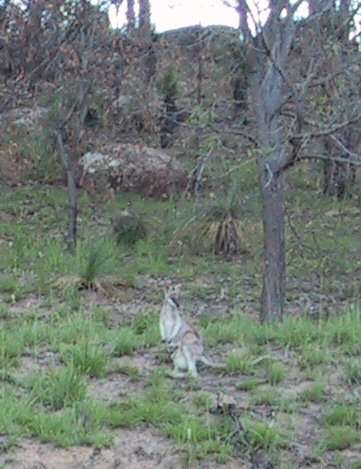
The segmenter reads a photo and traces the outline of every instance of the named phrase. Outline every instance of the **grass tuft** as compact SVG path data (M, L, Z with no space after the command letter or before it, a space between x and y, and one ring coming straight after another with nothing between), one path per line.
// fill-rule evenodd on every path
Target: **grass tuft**
M72 346L65 347L62 352L62 358L65 364L73 367L78 373L87 375L91 377L100 377L106 375L108 358L104 351L102 346L92 343L87 339L85 339L81 342Z
M348 359L345 364L344 369L344 377L346 382L353 385L360 385L361 383L361 364L359 359Z
M84 400L86 396L87 388L86 382L79 372L73 366L69 366L59 370L52 370L45 375L32 378L27 384L30 388L36 400L53 410L58 410L72 405L73 403Z
M265 370L265 377L268 383L272 385L273 386L275 386L280 383L286 378L287 374L287 370L285 366L283 364L271 361L267 361L266 363Z
M245 433L245 440L250 447L256 452L262 450L270 451L286 447L288 443L286 436L281 430L274 425L266 422L252 420L248 418L246 418L241 420Z
M302 392L299 397L301 401L306 402L321 402L325 399L326 395L326 386L324 383L320 382L315 382Z
M340 450L344 450L350 447L355 444L360 442L360 435L359 431L350 426L345 425L341 426L331 426L326 430L323 441L321 445L325 450L333 451Z
M112 334L110 339L112 350L112 354L115 356L120 356L127 355L131 354L139 348L141 342L139 336L137 336L133 329L129 327L124 327Z
M231 374L238 374L236 373L248 374L252 372L253 366L254 357L244 352L236 351L229 354L226 361L226 371Z

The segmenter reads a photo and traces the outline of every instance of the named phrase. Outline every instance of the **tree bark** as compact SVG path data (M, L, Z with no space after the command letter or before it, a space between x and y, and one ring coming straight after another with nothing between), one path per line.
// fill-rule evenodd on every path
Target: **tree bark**
M127 27L129 31L133 31L135 28L136 17L135 14L135 1L133 0L127 0L127 9L126 13L127 23Z
M283 89L286 79L284 71L288 58L295 31L295 26L292 16L292 10L288 11L288 16L285 20L281 19L282 10L287 6L287 2L280 0L272 0L270 15L263 29L254 42L253 47L248 55L249 66L253 68L253 76L250 80L253 99L256 109L257 138L259 147L258 166L262 200L262 209L264 244L263 263L263 285L261 297L261 305L260 320L265 321L282 320L284 311L286 284L285 220L283 172L290 160L281 117L281 111L283 100Z
M281 320L284 312L285 291L286 285L286 266L285 243L285 218L284 197L283 174L275 175L271 176L268 169L267 164L260 161L259 168L261 183L261 190L263 206L263 212L262 216L263 222L264 246L263 269L263 284L261 298L261 309L260 318L261 322L268 321Z
M261 297L261 310L260 317L261 321L281 320L283 318L286 277L285 228L284 187L283 182L282 167L284 159L285 147L279 113L278 109L282 99L282 79L275 67L271 67L264 76L256 98L257 108L257 119L258 139L261 145L263 155L258 158L258 167L262 201L262 212L264 243L263 264L263 285Z
M139 29L143 30L146 34L150 34L151 28L151 14L150 1L148 0L139 0Z
M239 30L240 30L242 34L242 38L245 43L249 42L251 38L251 32L248 23L248 10L247 1L245 0L238 0L238 5L236 6L236 10L238 14L239 18Z

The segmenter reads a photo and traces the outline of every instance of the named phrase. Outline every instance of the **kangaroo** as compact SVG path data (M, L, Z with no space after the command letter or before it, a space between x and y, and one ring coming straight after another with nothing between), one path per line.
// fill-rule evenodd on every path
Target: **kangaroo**
M171 287L167 290L164 291L165 295L163 303L160 314L160 332L162 340L166 342L169 347L173 339L177 333L181 325L181 318L179 314L178 309L180 308L179 303L179 296L180 286L176 285Z
M208 366L215 368L224 368L224 366L212 362L205 354L202 339L197 330L183 319L181 315L181 308L179 302L179 292L180 288L179 285L170 288L165 293L165 297L160 315L160 330L162 339L166 342L169 353L170 352L174 365L173 377L184 377L188 372L191 376L196 378L198 376L197 367L197 362L201 362Z

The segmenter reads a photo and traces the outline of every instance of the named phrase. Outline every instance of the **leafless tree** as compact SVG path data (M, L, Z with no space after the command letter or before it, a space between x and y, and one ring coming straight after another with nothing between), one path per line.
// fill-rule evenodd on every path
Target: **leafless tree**
M148 0L139 0L139 28L146 34L150 33L151 29L151 12L150 1Z
M127 12L126 10L127 26L129 31L133 31L135 28L136 21L135 8L135 1L133 0L127 0Z
M286 280L285 237L285 211L283 170L288 161L286 136L281 117L281 112L284 99L284 88L287 83L285 71L296 29L293 16L301 1L296 2L293 6L282 0L275 0L271 2L269 15L264 25L255 24L260 29L252 44L249 57L249 64L252 69L251 90L256 117L257 137L259 148L258 163L259 175L263 205L264 255L263 287L261 301L261 320L282 319L284 308ZM284 13L287 6L290 8Z
M56 0L49 2L24 0L24 8L19 8L18 2L9 2L6 6L4 25L6 37L4 48L0 50L2 56L9 56L8 73L13 90L8 86L6 102L0 107L12 106L10 100L14 99L19 102L31 92L35 94L37 85L52 82L47 98L49 105L49 114L46 129L51 138L51 142L56 149L66 176L69 202L69 214L66 240L68 248L74 252L77 240L78 195L77 182L77 162L84 148L85 136L85 122L88 115L90 98L93 83L100 80L104 82L112 76L99 66L99 62L104 63L103 56L98 53L105 50L106 44L112 44L109 39L104 44L104 36L109 37L107 29L107 14L85 0L67 4L69 10L62 8L63 2Z
M246 41L246 48L249 90L254 111L256 132L255 140L263 210L264 253L263 258L263 285L261 299L261 320L266 321L282 319L284 312L286 285L285 207L284 182L284 172L297 161L311 155L304 150L309 150L312 142L320 138L337 139L339 148L343 146L346 153L348 146L344 138L338 138L337 133L350 131L351 125L359 121L361 116L354 104L345 112L337 109L327 119L317 120L307 119L307 111L311 111L309 100L317 83L316 78L322 68L322 54L309 53L301 80L290 70L291 50L297 36L300 26L312 28L312 22L323 21L322 28L328 27L335 2L310 2L310 9L313 14L303 22L295 22L295 14L303 1L270 0L267 20L261 21L261 2L249 0L243 5L255 31L251 31L248 20L243 22L243 27L249 29L242 34ZM337 23L338 31L348 23L350 2L345 2L341 5L343 21ZM322 129L314 123L325 121ZM348 39L348 33L343 31L342 37ZM337 73L331 69L330 74Z

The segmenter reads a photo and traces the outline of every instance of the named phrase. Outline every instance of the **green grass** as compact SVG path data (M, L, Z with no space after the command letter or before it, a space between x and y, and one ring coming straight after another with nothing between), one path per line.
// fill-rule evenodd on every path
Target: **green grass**
M276 362L271 361L267 361L266 363L265 370L265 378L270 385L275 386L284 381L287 375L287 369L283 364Z
M68 344L78 344L91 338L97 337L99 341L106 340L110 330L100 321L98 321L86 315L84 311L75 312L67 311L64 316L61 310L58 315L54 315L51 322L51 335L50 340L52 345L57 348L61 345Z
M355 202L335 203L313 194L287 193L290 213L300 240L288 229L288 273L291 280L287 298L291 306L307 295L320 306L320 319L297 315L286 317L282 323L260 324L244 312L243 302L258 302L261 285L261 235L259 199L241 201L242 227L249 252L240 259L225 262L215 256L196 257L187 249L176 257L174 245L175 233L194 212L194 201L149 201L130 194L122 194L104 205L104 213L94 218L89 198L84 196L81 203L78 249L74 257L64 250L67 210L67 193L54 187L43 189L20 187L4 194L0 201L0 213L8 214L10 222L0 222L0 368L0 433L9 436L10 441L25 437L64 447L86 445L101 448L110 445L117 428L149 428L171 439L191 468L200 466L199 458L206 458L212 464L227 464L231 456L245 464L254 464L253 457L275 462L277 456L294 468L299 461L292 450L298 442L298 433L287 426L301 417L307 406L316 415L310 429L321 431L320 450L341 452L345 448L357 449L359 444L360 416L358 388L361 383L359 356L361 352L361 308L346 305L358 301L360 257L358 244L359 228L356 219L343 215ZM174 381L164 375L171 365L160 358L168 356L160 342L158 317L161 300L160 286L169 279L182 282L187 301L209 305L194 321L200 328L206 345L226 363L227 371L220 379L210 378L206 369L201 367L199 382ZM135 208L149 224L148 236L131 246L116 246L111 232L110 215L125 207L128 200L133 200ZM131 395L108 402L91 400L87 394L88 382L110 375L109 380L124 380L130 383ZM130 295L130 301L145 296L149 306L137 314L116 314L112 306L120 301L114 293L123 279L138 287ZM242 430L237 433L233 418L214 410L217 392L234 395L236 403L234 410L240 419ZM104 285L101 297L109 304L99 307L90 304L87 289ZM160 369L148 379L149 370L134 366L134 357L145 353L151 367ZM34 309L12 305L29 294L42 304ZM326 318L320 293L336 299L335 307ZM25 379L26 368L32 360L41 365L42 373ZM310 377L315 381L294 398L289 392ZM218 302L221 285L228 290L223 304ZM62 367L46 370L49 355L53 366L59 363ZM108 297L107 281L116 285ZM195 305L185 302L187 312ZM325 214L336 208L337 214ZM217 303L217 315L212 309ZM242 174L239 180L248 181Z
M107 370L108 357L104 351L103 347L86 339L76 345L65 347L61 354L63 360L66 365L72 366L75 370L81 374L85 374L91 377L100 377L105 375Z
M154 425L162 431L167 436L173 439L180 445L184 445L191 443L195 447L195 451L205 452L207 446L208 448L207 453L214 452L216 448L229 455L229 448L218 441L221 436L224 435L224 429L200 416L200 417L195 416L182 404L178 402L177 393L167 385L161 375L156 375L152 377L150 390L143 396L135 397L125 401L110 406L104 420L111 427L132 427L146 423Z
M347 383L354 385L360 385L361 383L361 365L360 360L355 358L352 358L347 360L344 366L344 378Z
M344 313L327 321L323 320L317 321L307 317L286 317L282 323L258 325L247 317L236 314L226 319L214 321L205 321L203 327L207 341L211 346L230 343L250 346L254 344L292 348L302 353L305 364L309 363L312 366L325 363L329 360L328 354L323 352L327 347L328 350L339 349L341 353L349 354L356 353L360 343L359 338L361 334L361 310L354 308ZM312 359L311 356L313 351L315 352Z
M85 380L79 372L73 366L69 366L65 368L57 370L50 370L47 374L36 377L30 379L27 385L30 389L35 399L51 409L56 410L71 406L74 403L85 399L87 390L87 385Z
M79 246L77 259L78 265L77 267L79 276L89 285L103 275L109 274L113 274L119 271L121 256L121 252L111 239L100 240L88 239Z
M275 407L279 406L281 402L281 397L279 393L275 393L274 387L266 386L253 392L251 396L251 401L252 405L256 406L263 405L267 405Z
M141 343L139 334L138 336L133 329L129 327L123 327L112 334L110 338L110 342L112 349L112 354L115 356L119 356L132 354L134 352L139 348Z
M18 333L22 341L25 346L31 348L35 348L39 346L43 346L49 344L53 333L49 324L40 320L36 318L21 323L18 329Z
M352 426L342 425L344 426L332 426L326 429L323 439L321 443L321 447L325 450L333 451L346 449L360 442L360 435L359 430L355 430Z
M303 402L313 402L315 403L324 401L326 396L326 385L322 382L316 382L314 383L313 383L299 395L299 399Z
M201 391L199 391L194 394L192 398L192 402L195 407L200 410L207 411L211 408L212 405L214 405L213 399L211 394L207 392Z
M136 334L139 338L140 342L143 347L148 347L155 346L159 344L161 340L159 329L159 313L149 313L138 314L132 323L132 328Z
M24 341L22 335L15 331L2 330L0 333L0 370L6 369L9 367L16 366L18 359L24 350Z
M265 380L255 377L250 378L241 379L243 380L241 382L237 384L237 389L248 392L253 390L257 388L259 385L264 384Z
M361 469L361 460L355 462L353 462L350 467L352 469Z
M244 437L247 446L251 447L253 452L256 452L260 450L273 451L278 450L287 446L288 440L285 433L280 430L277 426L268 423L247 418L241 420L245 432Z
M323 416L323 421L326 425L335 426L342 426L346 425L355 427L359 428L361 424L361 409L357 406L345 403L338 403L327 409Z
M33 437L44 443L52 443L56 446L65 447L80 445L91 445L97 448L105 447L110 445L112 441L112 435L106 430L101 422L105 410L104 406L89 401L85 401L80 405L75 404L71 407L53 413L49 413L42 409L39 409L36 405L37 398L33 396L29 398L18 398L9 393L0 396L0 433L7 434L16 439L21 436L28 437Z
M247 318L240 315L234 315L227 320L213 321L208 323L204 329L204 333L207 339L207 343L211 346L230 343L235 344L242 344L245 338L244 333L250 327L254 329L252 326L252 322Z
M254 367L253 365L254 361L254 357L244 352L239 351L239 352L235 351L230 353L227 357L226 364L226 369L227 373L232 374L239 374L237 373L246 374L250 374Z
M7 305L1 304L0 307L0 321L3 320L7 320L11 319L12 315L10 310Z
M131 378L134 380L138 380L139 379L141 374L139 368L136 367L131 365L120 363L113 363L108 366L108 373L117 373L122 374Z
M301 350L299 361L299 365L301 369L305 369L310 368L312 369L320 365L328 364L331 360L330 352L326 347L322 347L313 345L310 345L305 348Z

